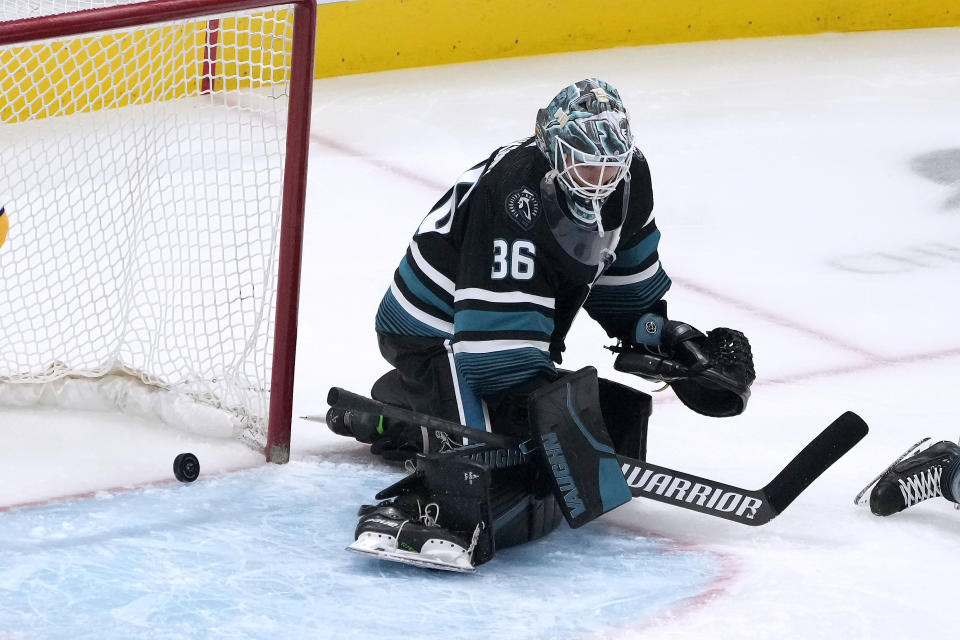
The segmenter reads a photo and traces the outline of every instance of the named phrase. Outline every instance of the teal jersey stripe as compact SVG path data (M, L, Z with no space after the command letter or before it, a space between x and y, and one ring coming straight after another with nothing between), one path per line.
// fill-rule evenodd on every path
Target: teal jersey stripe
M670 279L661 267L655 275L644 281L625 285L609 286L598 285L593 288L584 306L593 317L634 315L647 310L667 292L672 284Z
M378 333L419 336L452 338L451 335L430 326L413 317L401 306L392 293L392 291L388 289L381 302L375 320L375 326Z
M434 307L443 312L449 317L453 317L453 310L452 306L446 303L429 289L417 276L407 261L406 255L404 256L397 270L403 281L412 293L417 296L420 300Z
M477 394L483 397L504 391L533 377L542 372L554 372L554 366L547 352L531 347L488 353L459 353L454 356L458 372Z
M544 333L548 340L554 329L554 320L541 313L533 311L517 312L483 311L477 310L462 310L457 312L454 318L455 333L466 332L530 331Z
M627 249L616 252L616 259L614 263L614 268L621 269L639 266L653 254L657 249L661 235L659 228L635 246Z

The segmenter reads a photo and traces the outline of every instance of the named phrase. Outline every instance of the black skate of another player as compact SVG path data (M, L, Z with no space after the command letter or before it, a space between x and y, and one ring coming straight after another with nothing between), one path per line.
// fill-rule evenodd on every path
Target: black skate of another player
M871 512L879 516L889 516L930 498L941 496L952 502L960 504L960 446L950 441L942 441L916 453L909 454L928 439L924 439L909 450L857 496L856 503L862 505L864 494L873 486L869 499Z

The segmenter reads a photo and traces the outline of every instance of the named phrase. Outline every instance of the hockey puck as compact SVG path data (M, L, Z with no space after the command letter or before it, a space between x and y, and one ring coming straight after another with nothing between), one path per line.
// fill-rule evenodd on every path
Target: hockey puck
M193 453L181 453L175 457L173 464L174 475L179 481L187 483L195 481L199 477L200 467L198 459Z

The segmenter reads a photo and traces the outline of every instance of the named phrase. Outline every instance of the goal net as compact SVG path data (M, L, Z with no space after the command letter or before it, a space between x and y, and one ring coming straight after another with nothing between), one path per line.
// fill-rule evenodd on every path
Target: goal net
M11 227L0 253L0 405L54 404L82 408L110 408L153 417L190 430L235 436L265 450L268 458L283 463L288 455L315 21L314 1L157 0L139 3L111 0L0 0L0 198Z

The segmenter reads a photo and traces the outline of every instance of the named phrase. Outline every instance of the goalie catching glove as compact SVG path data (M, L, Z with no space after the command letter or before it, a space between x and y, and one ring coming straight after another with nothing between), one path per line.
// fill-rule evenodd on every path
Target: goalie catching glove
M655 314L645 314L637 321L632 338L611 349L619 354L614 364L616 370L637 375L648 380L668 383L686 406L700 414L715 417L735 416L743 412L750 396L750 388L756 377L749 341L743 333L729 328L717 328L704 334L688 324L663 318Z

